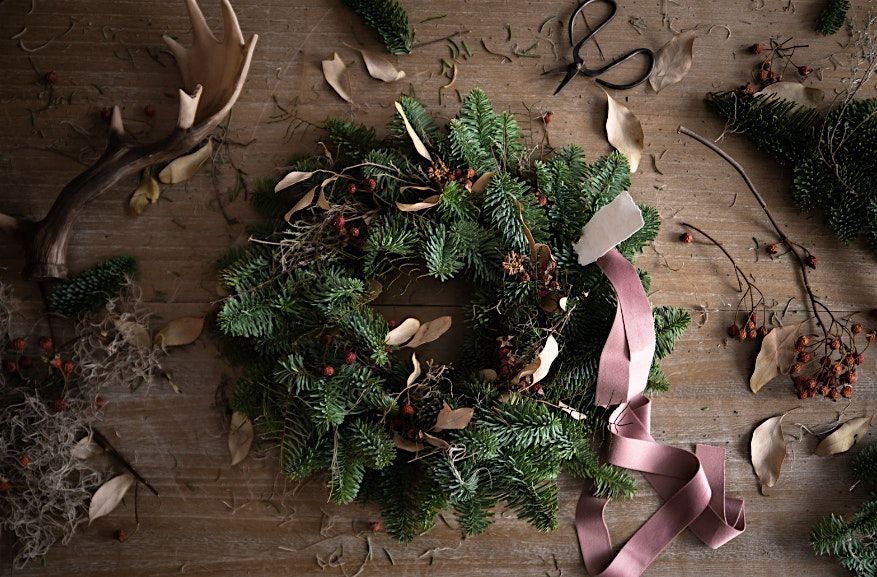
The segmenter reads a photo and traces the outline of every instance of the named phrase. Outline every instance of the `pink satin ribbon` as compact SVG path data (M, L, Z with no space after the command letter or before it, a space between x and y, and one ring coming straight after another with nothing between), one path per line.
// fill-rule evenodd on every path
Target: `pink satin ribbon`
M676 536L688 528L708 546L715 549L742 533L745 528L745 513L742 500L725 497L724 448L698 444L694 453L657 443L650 434L650 400L643 396L655 348L655 334L650 306L636 269L614 248L596 261L615 289L617 296L616 316L600 358L596 398L599 406L619 405L610 417L611 442L607 461L617 466L641 472L665 502L614 555L609 533L603 515L608 500L594 497L589 489L584 490L577 505L575 524L586 570L594 577L638 577Z

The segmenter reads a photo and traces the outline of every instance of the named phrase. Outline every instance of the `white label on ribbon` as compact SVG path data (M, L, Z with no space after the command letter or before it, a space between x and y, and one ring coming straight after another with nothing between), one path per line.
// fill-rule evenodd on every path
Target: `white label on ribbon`
M578 263L584 266L594 262L617 245L630 237L644 226L644 222L641 211L628 192L625 191L595 213L589 222L583 227L581 236L574 245L574 249L578 255Z

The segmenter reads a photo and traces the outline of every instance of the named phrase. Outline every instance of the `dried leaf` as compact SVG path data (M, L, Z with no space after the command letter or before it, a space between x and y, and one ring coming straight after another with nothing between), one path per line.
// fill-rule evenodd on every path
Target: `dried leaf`
M96 491L91 500L89 508L89 524L96 519L109 514L115 509L124 497L135 481L134 475L128 473L124 473L113 478L107 481L100 487Z
M212 140L209 140L205 145L193 153L179 157L169 163L159 174L159 179L162 183L169 184L174 184L186 181L193 177L198 171L212 156Z
M482 174L475 182L472 186L471 192L476 193L481 193L485 191L491 180L494 173L489 171Z
M585 266L589 265L608 252L614 247L634 234L643 227L644 221L641 211L628 192L622 192L608 204L599 209L583 228L581 235L573 247L578 256L579 265Z
M627 157L630 167L630 172L635 173L640 162L644 145L644 135L640 121L629 109L606 93L608 108L606 124L607 139L612 146Z
M433 195L419 202L409 204L396 202L396 205L399 210L405 212L413 212L423 210L434 207L439 203L441 196L439 195Z
M543 348L539 355L540 365L533 374L533 378L532 383L534 384L545 378L550 370L552 364L559 354L559 347L557 342L553 335L549 335Z
M794 102L802 106L816 108L822 104L825 98L825 93L820 89L811 87L807 87L797 82L778 82L770 85L759 91L759 94L770 95L774 95L778 98Z
M341 98L348 102L353 102L350 96L349 83L349 79L347 73L347 67L337 53L333 53L333 59L322 61L322 68L324 76L327 82Z
M288 188L306 180L313 176L314 172L296 171L292 171L282 178L275 186L275 192L278 192L286 188Z
M819 456L828 456L845 452L851 448L856 442L870 427L873 417L869 416L864 416L851 419L847 421L836 430L820 442L814 453Z
M664 88L680 81L686 76L691 67L693 54L693 44L697 34L695 30L690 30L676 35L656 52L654 68L649 78L649 83L655 92L659 92Z
M779 375L787 373L796 353L793 346L801 328L801 323L774 328L763 338L760 350L757 356L754 369L750 379L750 388L755 394L766 384Z
M778 480L786 454L786 443L782 430L782 421L787 413L767 419L754 430L751 441L751 459L754 470L762 485L762 492L764 487L773 487Z
M410 340L417 332L420 328L421 324L419 320L414 318L407 318L395 328L389 332L385 338L385 344L392 346L399 346Z
M428 444L441 449L448 449L451 445L445 440L425 432L423 434L423 438Z
M146 328L142 324L132 321L124 321L117 319L113 319L114 326L119 334L130 344L142 349L148 349L153 347L152 338Z
M79 440L71 450L71 456L77 459L84 460L91 458L103 452L105 450L93 440L92 436L88 435Z
M321 187L316 204L319 208L325 210L329 210L331 207L327 199L325 194L325 190L322 185Z
M156 203L160 197L161 191L159 182L150 174L145 171L138 186L133 193L129 201L130 208L135 215L140 215L150 203Z
M412 359L413 369L411 373L408 377L406 382L406 386L411 386L422 373L420 361L417 358L415 353L412 353Z
M231 456L231 466L234 466L244 460L249 453L254 437L254 429L249 417L242 413L236 411L232 414L229 433L228 442L229 451Z
M488 368L486 369L482 369L479 374L484 381L489 382L493 382L497 380L498 376L497 372L493 369Z
M284 216L284 221L289 222L294 214L303 209L311 205L314 199L317 188L313 188L308 190Z
M464 429L469 423L474 413L474 408L465 408L451 409L449 405L445 402L442 409L438 413L433 431L438 432L450 429Z
M587 419L587 415L580 412L574 409L568 405L562 402L558 402L559 406L561 410L569 415L576 420L583 420Z
M442 316L422 324L411 340L405 344L406 347L415 348L421 345L434 341L442 336L452 326L452 318L449 316Z
M199 337L203 330L205 317L181 317L171 321L156 333L154 340L155 344L162 347L181 346L190 344L195 341Z
M424 158L429 161L433 161L426 147L411 125L400 102L396 101L394 104L397 111L403 121L407 132L417 152Z
M568 310L568 297L563 297L559 299L558 304L561 310L566 311Z
M406 72L397 70L393 64L379 53L365 50L360 48L358 49L362 56L369 74L373 78L386 82L394 82L406 77Z
M425 446L421 443L410 440L405 437L401 436L398 432L394 432L393 440L396 447L403 450L416 453L424 450Z

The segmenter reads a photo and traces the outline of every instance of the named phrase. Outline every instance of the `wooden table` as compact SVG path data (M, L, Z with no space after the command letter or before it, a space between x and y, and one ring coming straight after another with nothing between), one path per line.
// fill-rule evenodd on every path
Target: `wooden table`
M844 570L810 553L809 527L828 512L851 513L867 494L862 489L849 493L848 457L813 457L814 437L793 444L779 485L762 497L749 462L749 438L754 426L769 416L800 406L791 420L807 424L829 422L845 404L822 401L798 402L786 383L776 383L754 396L746 387L755 349L722 339L737 297L730 267L710 244L680 244L681 220L694 222L722 240L781 310L793 296L786 319L805 317L796 273L786 258L771 262L755 245L772 240L769 224L738 176L708 150L675 132L680 123L715 138L723 127L701 103L705 92L738 86L757 62L745 47L774 35L811 46L798 51L795 61L824 69L824 80L812 82L831 91L845 74L826 59L847 37L818 38L810 31L821 0L737 0L725 2L627 0L599 43L608 56L642 45L659 48L675 30L701 26L692 71L684 81L656 95L646 85L620 95L643 122L646 149L641 168L631 181L634 198L657 206L665 222L657 241L637 261L653 275L652 302L684 307L692 312L693 324L664 366L675 387L655 400L653 432L660 441L687 447L698 441L727 447L728 492L746 499L748 532L716 552L706 549L688 532L675 541L646 574L650 576L843 576ZM354 574L366 555L366 528L378 516L373 508L327 504L323 478L293 486L280 479L274 454L254 454L235 469L228 466L224 409L213 400L218 385L233 374L207 338L172 354L169 364L182 393L160 384L133 392L112 389L103 429L162 494L159 498L140 492L140 527L135 532L132 501L79 532L69 546L56 546L43 564L12 573L7 551L0 574L132 577L179 574L249 576L341 574L343 568L318 566L343 549L344 572ZM347 43L379 47L373 36L335 0L237 0L236 7L244 32L261 35L249 81L231 117L228 139L215 164L187 184L166 189L161 202L136 219L125 212L133 180L97 200L79 220L70 250L73 269L81 269L104 257L126 253L138 257L145 301L156 312L155 325L184 314L204 315L219 296L211 262L231 245L246 239L245 225L256 220L243 198L229 199L237 165L248 177L277 176L290 155L312 151L321 133L305 123L290 135L287 122L271 123L280 103L307 124L335 114L383 127L399 91L412 92L447 119L458 105L451 89L439 107L440 59L449 53L445 42L424 46L398 61L408 78L394 85L371 80ZM105 130L98 111L116 102L124 107L128 127L146 139L162 135L175 120L177 75L170 59L159 51L162 32L187 38L188 26L183 1L37 0L0 1L0 184L0 211L41 216L59 191L102 146ZM557 79L540 73L556 64L551 42L541 40L538 58L501 58L485 52L480 41L505 54L533 43L545 18L566 15L573 4L566 1L448 1L440 3L405 1L421 42L463 30L474 55L459 66L456 88L485 87L498 108L513 110L538 143L543 136L538 114L552 110L550 144L580 143L591 158L610 151L604 136L605 97L594 83L577 79L558 97L551 97ZM361 575L584 576L572 524L579 483L562 479L559 530L542 535L505 512L484 536L460 541L450 514L412 545L400 546L384 534L368 535L375 553ZM721 144L747 168L786 232L815 251L820 263L812 278L819 294L839 314L877 307L875 254L860 244L842 247L815 218L799 214L791 204L789 174L732 134ZM0 266L22 301L21 331L28 330L42 308L37 289L17 276L23 261L16 243L4 237ZM610 506L610 523L617 541L629 535L659 502L642 481L635 500ZM325 84L318 64L335 50L349 63L355 106L342 102ZM877 364L870 355L847 416L874 411ZM405 305L459 312L460 301L421 294ZM57 73L53 96L61 98L49 108L40 73ZM559 19L542 29L563 58ZM214 29L219 27L219 2L207 1L203 8ZM36 52L24 52L15 34L32 50L73 24L73 30ZM132 535L123 545L111 537L120 526ZM155 118L143 115L147 103L156 106Z

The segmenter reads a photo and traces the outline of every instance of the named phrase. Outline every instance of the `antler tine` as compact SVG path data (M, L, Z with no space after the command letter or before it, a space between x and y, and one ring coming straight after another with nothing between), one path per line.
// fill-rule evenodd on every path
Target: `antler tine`
M238 98L249 70L258 36L254 34L246 43L233 9L228 0L221 0L224 28L223 42L217 40L195 0L185 0L192 27L192 47L185 48L167 35L163 39L174 56L181 73L184 88L179 91L179 109L177 125L172 133L154 143L139 144L126 137L120 107L113 108L107 148L96 162L64 187L44 219L36 222L18 219L0 214L0 229L17 229L25 247L27 261L25 275L37 279L63 278L67 276L66 256L69 239L75 220L86 204L121 180L155 164L173 160L200 144L226 116Z

